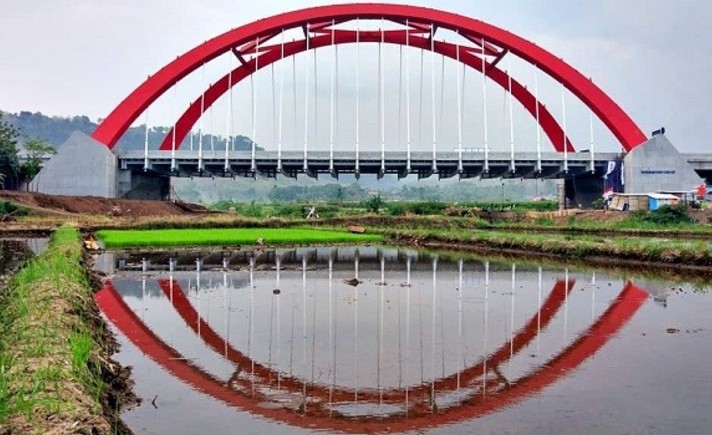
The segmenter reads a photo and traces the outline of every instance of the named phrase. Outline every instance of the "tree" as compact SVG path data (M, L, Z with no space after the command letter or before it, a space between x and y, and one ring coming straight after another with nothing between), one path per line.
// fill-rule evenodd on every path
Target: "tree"
M385 205L385 201L382 198L380 194L376 194L378 195L373 196L364 202L365 207L370 211L374 213L378 213L381 208Z
M16 178L19 174L20 166L17 154L17 138L19 134L17 130L3 120L3 113L0 111L0 187L5 188L11 178Z
M24 146L27 152L27 160L21 165L21 171L25 178L29 190L29 183L38 176L42 166L43 160L46 156L56 154L56 150L52 144L37 138L26 139Z

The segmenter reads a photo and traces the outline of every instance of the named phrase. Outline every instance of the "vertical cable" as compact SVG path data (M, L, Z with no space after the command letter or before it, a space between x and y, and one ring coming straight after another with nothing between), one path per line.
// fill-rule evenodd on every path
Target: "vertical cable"
M201 95L200 112L201 113L199 127L199 135L198 164L198 171L202 173L203 167L203 133L204 111L205 107L204 106L205 94L204 91ZM203 86L205 83L205 63L203 63L202 68L202 78Z
M589 114L590 143L589 151L590 155L590 170L592 173L595 172L595 146L594 139L593 118L593 114L591 111Z
M224 162L224 172L226 173L230 170L229 159L229 145L232 141L232 106L233 102L232 85L232 56L228 54L228 94L227 104L226 135L225 149Z
M410 74L410 31L409 21L406 19L406 94L406 152L407 156L406 163L406 173L409 174L411 170L411 130L410 107L411 103Z
M488 132L487 107L486 77L486 68L487 64L486 59L485 48L486 42L484 37L481 42L481 55L482 83L483 105L483 123L484 145L484 167L483 169L485 173L489 173L489 155Z
M318 78L317 71L318 73L317 65L318 67L317 58L317 50L313 48L313 76L314 80L313 87L314 121L314 144L313 149L318 149L319 131L318 114L319 116L318 107Z
M381 22L380 38L378 46L378 57L379 55L378 64L378 83L379 89L378 104L379 130L381 150L381 163L379 173L379 178L384 174L385 170L385 105L384 100L385 98L383 70L383 46L384 36L383 29L384 21L382 17Z
M562 104L563 129L564 165L564 171L568 173L568 158L567 135L567 127L566 108L565 87L563 83L562 84L561 98Z
M355 130L356 128L355 137L355 175L358 179L360 170L359 166L360 126L360 60L361 56L360 49L360 23L358 17L356 20L356 42L357 56L356 79L356 123Z
M435 83L435 57L434 44L435 28L433 24L431 24L430 45L431 88L431 103L432 137L432 169L433 173L437 173L437 142L436 119Z
M304 97L304 130L303 153L303 170L308 173L308 131L309 121L308 117L309 87L309 61L307 57L305 57L305 74ZM306 49L307 55L310 48L310 44L309 23L307 23L305 29Z
M397 145L398 149L402 143L402 125L403 109L402 105L403 79L403 46L399 44L399 71L398 94L398 124Z
M419 115L418 124L419 130L418 134L419 142L421 149L425 148L425 142L423 136L423 130L424 94L424 54L425 50L421 48L420 55L420 65L419 88Z
M211 152L214 158L215 147L214 136L215 133L214 126L213 106L212 103L209 109L210 123L210 142ZM209 88L213 85L211 84L207 87Z
M507 64L508 74L508 90L509 96L508 103L509 107L510 141L510 170L512 173L516 172L515 160L514 141L514 131L513 108L512 79L511 60L511 55L507 57L508 66Z
M541 154L541 136L540 113L539 88L538 83L538 74L539 68L535 63L534 68L535 103L536 132L537 162L537 172L541 173L542 169Z
M329 114L330 120L329 143L329 171L333 176L334 170L334 120L335 86L336 64L336 56L335 33L334 28L335 24L335 20L332 20L331 29L331 42L333 49L334 56L331 68L331 78L330 101L330 110Z
M252 136L251 159L251 166L250 170L252 173L253 178L256 173L256 154L257 132L257 94L254 76L259 69L259 38L256 38L255 45L255 66L253 74L251 74L252 100Z
M293 107L293 139L295 148L298 144L298 122L297 118L298 110L297 93L296 70L296 55L292 55L292 85Z
M463 80L460 65L460 48L459 41L456 45L457 75L456 83L457 109L458 147L458 168L457 170L459 174L463 174L463 164L462 133L462 109L463 97L461 93L463 85L462 84ZM462 263L460 263L460 273L462 270ZM459 37L459 30L456 32ZM461 285L460 290L461 292Z
M176 168L176 135L177 119L173 126L172 130L171 147L171 172L175 172ZM178 81L174 85L174 103L177 108L178 94L177 90L178 86Z
M283 134L283 122L284 114L283 110L284 104L284 42L284 30L282 28L280 48L280 61L279 106L278 136L278 141L277 172L282 172L282 156Z
M150 109L146 108L145 113L145 127L144 150L144 166L143 168L146 172L149 168L149 159L148 155L149 143L149 110Z

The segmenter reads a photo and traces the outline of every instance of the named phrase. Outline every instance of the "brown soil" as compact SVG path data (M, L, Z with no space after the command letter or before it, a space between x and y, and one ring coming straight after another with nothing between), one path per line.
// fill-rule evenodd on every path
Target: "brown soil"
M207 212L204 207L192 204L163 201L113 199L89 196L72 196L50 195L30 192L0 191L0 200L7 200L30 209L35 214L58 215L88 214L95 215L104 215L134 217L151 216L171 216Z

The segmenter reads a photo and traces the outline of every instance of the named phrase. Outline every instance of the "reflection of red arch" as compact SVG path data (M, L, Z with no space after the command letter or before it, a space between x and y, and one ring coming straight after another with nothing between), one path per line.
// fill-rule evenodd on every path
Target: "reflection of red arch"
M575 280L564 281L558 280L538 313L529 320L522 329L515 334L511 341L504 344L497 350L486 357L486 360L469 368L458 374L454 374L446 378L436 380L433 385L412 386L409 391L412 396L426 392L433 387L439 391L456 388L458 382L463 385L481 375L485 366L492 368L506 361L511 355L517 353L535 338L539 325L542 330L546 328L575 285ZM185 323L211 348L226 357L229 361L245 367L254 366L255 374L263 379L271 380L277 378L278 373L258 363L255 363L233 347L215 332L207 322L199 316L177 282L171 286L170 280L161 279L159 285ZM309 384L310 395L326 398L331 397L333 401L350 400L355 396L353 391L330 390L316 385ZM373 393L383 403L402 401L404 393L400 391L382 391ZM292 391L301 391L306 385L297 379L281 376L281 386ZM359 397L364 398L370 393L362 388Z
M264 54L260 55L257 62L253 59L224 76L208 88L206 92L194 101L176 123L174 137L172 128L164 139L160 148L165 151L171 150L174 142L177 149L201 115L201 110L206 110L221 96L227 91L230 85L234 86L253 73L256 66L261 69L282 59L281 47L277 45L268 49L264 47ZM557 151L564 152L564 131L543 103L539 102L539 123ZM406 31L385 31L383 35L383 42L425 49L430 49L430 42L428 38L412 34L408 37ZM339 30L334 32L333 38L334 44L354 43L358 40L362 42L377 42L381 40L381 31L366 31L360 32ZM536 118L537 108L537 99L522 85L512 78L512 94L532 116ZM495 67L485 67L487 76L503 88L508 89L509 74ZM435 52L457 60L458 47L454 44L435 40L433 47ZM460 61L478 71L482 71L481 59L460 45ZM295 55L306 50L306 40L284 43L284 57ZM310 39L308 48L313 49L332 45L332 35L328 33ZM573 152L574 148L567 137L567 152Z
M265 41L287 29L314 24L349 21L357 18L370 19L385 19L397 22L410 21L414 26L418 23L431 23L435 28L440 27L455 30L472 41L479 41L483 38L535 65L555 80L562 83L582 101L611 131L625 149L629 150L645 141L646 137L635 123L618 105L590 80L562 60L547 51L528 41L504 30L478 20L447 12L426 8L407 5L383 4L341 4L304 9L286 13L260 20L226 32L196 47L162 68L124 99L100 125L93 134L94 138L112 148L120 137L145 109L174 84L203 64L232 49L258 40Z
M316 429L321 428L347 432L360 431L407 431L463 421L501 408L514 403L546 387L578 366L595 353L626 324L647 299L647 292L629 282L613 303L589 329L570 345L536 372L530 374L492 395L467 401L459 406L434 414L403 419L391 419L360 421L356 429L348 419L331 419L326 415L304 417L287 409L271 409L262 407L247 397L238 394L197 367L182 359L178 353L163 342L148 329L118 294L111 283L107 282L102 290L95 295L98 304L109 319L138 347L152 359L181 380L200 391L226 403L252 413L289 424Z

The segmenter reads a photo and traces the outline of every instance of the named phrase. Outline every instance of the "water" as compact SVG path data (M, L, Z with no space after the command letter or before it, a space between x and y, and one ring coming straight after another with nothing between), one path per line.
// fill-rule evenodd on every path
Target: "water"
M246 433L379 432L489 433L700 433L712 425L708 404L712 396L711 295L704 288L556 268L461 258L387 248L340 247L182 254L174 258L106 253L97 264L114 276L96 297L123 345L117 360L131 367L143 405L122 415L137 434L234 432Z

